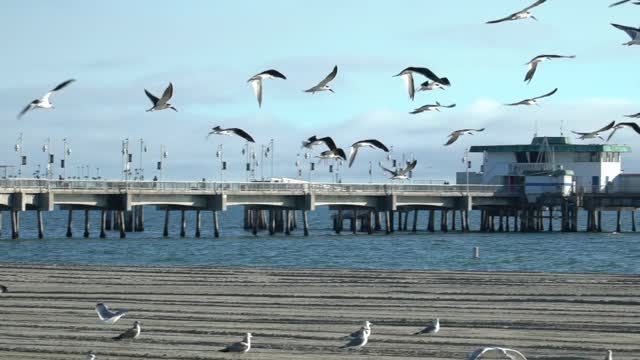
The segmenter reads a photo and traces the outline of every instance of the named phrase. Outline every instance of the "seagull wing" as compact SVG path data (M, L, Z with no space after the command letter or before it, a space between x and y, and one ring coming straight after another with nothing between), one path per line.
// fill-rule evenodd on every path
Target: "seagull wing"
M165 104L170 100L173 95L173 86L171 82L168 87L165 90L161 98L160 97L160 102L161 104Z
M538 63L537 61L534 61L530 63L530 67L527 73L526 74L524 81L527 82L531 82L535 73L537 69Z
M536 2L522 10L519 12L525 12L530 10L546 2L546 0L537 0Z
M428 333L432 332L435 328L436 327L432 324L427 326L421 330L413 334L415 335L424 334L424 333Z
M410 67L409 70L418 73L435 82L441 82L442 80L434 73L429 69L424 67Z
M148 91L149 90L145 89L145 93L150 100L153 104L154 106L158 103L159 99Z
M350 149L349 159L349 163L348 166L351 167L357 155L358 151L360 147L354 144Z
M370 144L386 152L389 152L389 150L381 141L374 139L367 139L369 140L359 141L361 142L365 142Z
M337 146L334 141L331 137L324 137L316 140L321 141L325 143L328 148L332 151L335 151L337 148Z
M384 167L380 161L379 164L380 168L385 171L389 173L394 176L396 176L399 174L395 171L391 170Z
M640 113L636 113L636 114L629 115L625 115L625 117L632 118L640 118Z
M99 316L100 320L106 320L116 315L116 313L109 310L107 305L100 303L95 306L95 310Z
M398 172L400 176L408 173L413 170L416 166L417 164L417 160L414 160L408 164L404 169L402 169Z
M286 80L286 76L280 72L276 70L272 69L265 71L262 73L257 75L261 75L266 74L271 76L275 78L279 78L285 80Z
M521 100L523 101L513 103L505 104L507 106L516 106L525 104L530 100L532 99L524 99L526 100Z
M449 139L447 142L444 146L448 146L452 144L456 141L457 141L460 136L461 136L462 132L459 132L457 131L451 134Z
M241 341L228 345L225 349L226 351L231 352L245 352L249 350L249 344L243 341Z
M331 73L324 78L317 86L318 87L323 87L333 80L334 80L337 75L338 69L337 64L333 69Z
M539 99L551 96L557 92L558 90L558 88L555 88L555 89L548 93L537 97L534 97L533 100Z
M478 349L473 352L468 356L467 360L474 360L478 359L484 354L489 351L491 351L495 350L495 348L487 347L483 347Z
M640 134L640 127L637 123L631 122L621 122L623 123L618 123L618 125L622 125L630 127L637 133Z
M512 360L527 360L525 356L520 352L516 350L507 348L505 348L503 349L506 355Z
M346 161L347 159L347 158L346 154L342 148L337 148L333 153L337 155L339 157Z
M625 32L629 35L632 40L636 39L640 30L635 28L623 25L615 24L612 23L611 25Z
M135 327L128 329L119 335L113 338L114 340L118 340L134 338L137 332Z
M55 92L60 90L62 89L71 83L75 81L75 79L70 79L63 82L58 85L53 89L52 88L51 92Z
M254 139L246 132L244 130L237 128L229 128L231 129L226 129L233 132L238 136L242 137L244 139L249 142L255 143Z
M577 135L583 136L588 135L594 134L591 132L582 132L570 131L573 133Z
M615 126L615 121L611 121L609 124L602 128L598 130L593 132L593 133L597 133L602 132L609 130Z
M609 135L606 140L606 142L609 142L610 140L619 128L617 126Z
M500 19L489 21L486 22L486 24L493 24L500 23L506 21L514 20L513 18L516 13L515 13Z
M410 72L407 73L403 75L402 74L402 78L405 83L410 100L414 100L415 92L414 78Z
M621 0L623 1L619 1L614 3L608 6L611 7L609 8L613 7L626 3L632 0Z
M439 105L440 107L447 108L452 108L456 107L456 104L452 104L450 105L445 106L443 105Z
M35 99L37 100L34 100L26 106L23 109L18 115L17 118L19 119L26 113L30 110L34 108L35 104L36 104L41 100Z
M259 104L259 107L261 107L262 99L262 80L259 78L257 78L253 80L250 80L256 97Z

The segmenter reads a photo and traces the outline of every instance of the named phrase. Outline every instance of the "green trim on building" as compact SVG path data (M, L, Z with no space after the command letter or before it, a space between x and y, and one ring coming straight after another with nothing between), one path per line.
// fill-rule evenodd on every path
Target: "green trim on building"
M601 144L603 145L591 144L587 145L571 144L570 138L562 137L546 137L547 141L549 145L550 151L557 152L604 152L627 153L631 152L631 147L626 145L617 145ZM535 137L530 145L498 145L476 146L472 146L469 151L473 153L478 153L487 152L491 153L500 152L508 152L512 153L519 152L541 152L547 146L543 146L544 137Z

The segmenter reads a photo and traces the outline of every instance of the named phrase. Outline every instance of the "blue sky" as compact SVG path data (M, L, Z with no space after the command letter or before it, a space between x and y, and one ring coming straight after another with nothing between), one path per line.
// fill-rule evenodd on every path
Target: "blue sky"
M120 177L120 140L145 138L150 152L143 157L147 177L154 175L160 144L166 144L169 154L164 178L185 180L218 177L214 151L222 143L229 166L226 179L245 179L241 140L224 137L204 138L210 126L243 127L261 144L276 139L276 176L295 176L295 163L302 139L312 135L331 135L345 148L357 140L376 137L401 152L418 157L417 179L451 179L463 168L459 160L468 146L480 144L529 143L536 118L542 135L559 135L561 121L567 130L592 130L611 120L624 120L621 115L640 111L635 95L640 83L635 70L640 47L622 47L628 36L608 24L612 22L636 26L640 8L630 5L608 9L609 1L550 0L533 11L541 21L522 21L485 26L485 21L503 17L530 4L529 0L445 1L249 1L118 1L4 1L0 24L3 42L0 114L4 122L0 138L0 164L18 164L12 147L19 133L24 132L24 151L30 156L29 173L46 158L39 149L47 136L52 138L55 154L60 155L65 136L74 150L69 162L71 169L87 164L109 177ZM408 99L401 80L392 76L408 66L425 66L453 81L449 90L418 94L413 102ZM79 80L55 96L55 111L34 111L18 121L15 117L23 106L68 77ZM176 88L173 103L180 111L144 112L150 105L143 93L144 87L159 95L170 80ZM271 67L287 74L287 81L271 80L265 83L263 108L259 110L247 78ZM543 63L531 84L523 83L527 60L543 52L578 56L574 59ZM354 168L343 171L343 181L361 181L367 178L368 161L376 163L385 157L371 151L364 152ZM340 67L334 86L336 93L306 94L302 92L329 73L334 64ZM560 90L539 108L506 108L500 105L545 93L556 87ZM468 126L488 128L485 133L463 139L450 148L441 147L450 131ZM457 108L434 114L408 115L409 110L435 101L458 104ZM636 155L630 154L623 165L627 172L640 171ZM635 134L624 132L615 142L634 144ZM329 181L330 175L322 165L313 178ZM384 179L377 169L375 179Z

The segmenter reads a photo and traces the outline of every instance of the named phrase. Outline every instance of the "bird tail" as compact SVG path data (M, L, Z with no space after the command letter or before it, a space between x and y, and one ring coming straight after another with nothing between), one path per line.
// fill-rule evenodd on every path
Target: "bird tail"
M229 352L229 349L225 348L226 349L217 350L220 352Z
M113 340L117 341L122 340L122 336L120 335L117 336L112 338Z
M442 78L441 78L439 82L444 85L448 86L452 85L451 84L448 78L444 77Z
M413 334L414 335L419 335L422 333L419 331Z

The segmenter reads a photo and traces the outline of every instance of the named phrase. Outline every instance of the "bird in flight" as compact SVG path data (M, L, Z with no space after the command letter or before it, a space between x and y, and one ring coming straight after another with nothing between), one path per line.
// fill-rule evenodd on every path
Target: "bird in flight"
M75 81L75 79L70 79L61 83L55 87L50 91L44 95L41 99L36 99L31 102L18 114L17 118L20 118L29 111L37 108L48 109L53 109L54 107L50 100L51 96L58 91L59 91L67 86L71 83Z
M251 143L255 143L254 139L246 132L244 130L237 128L230 128L224 129L219 126L216 126L208 133L207 137L213 134L218 135L226 135L228 136L235 135L240 137Z
M486 22L489 24L494 24L503 22L507 21L511 21L525 19L530 18L536 20L538 19L529 11L532 9L546 2L546 0L537 0L536 2L522 10L500 19Z
M414 161L409 162L405 168L394 170L396 171L385 168L382 164L382 162L379 163L379 166L385 171L391 174L393 176L389 179L396 180L407 180L409 177L409 173L415 168L417 164L417 160L412 160Z
M457 130L453 132L449 135L450 138L444 146L448 146L452 144L457 141L459 137L466 134L473 135L473 132L481 132L485 130L485 128L480 128L482 129L463 129Z
M636 133L640 134L640 127L637 123L633 122L621 122L616 124L613 128L613 130L607 138L606 141L609 142L609 141L613 136L616 132L618 130L628 127L633 129Z
M323 91L329 91L333 93L334 91L330 88L329 83L334 80L337 74L338 70L337 64L333 69L332 72L316 85L309 89L305 90L305 92L313 93Z
M527 360L525 356L520 352L516 350L507 348L497 347L481 347L473 352L468 356L467 360L476 360L481 358L485 353L493 352L503 356L508 359L513 360Z
M508 106L514 106L525 105L529 106L534 105L539 105L537 100L547 97L551 96L557 92L558 88L555 88L555 89L548 93L540 96L528 99L523 100L515 103L505 104Z
M334 141L331 137L325 137L319 138L315 135L310 137L306 140L302 142L302 146L306 148L311 149L315 146L321 145L324 144L330 149L337 148L337 147Z
M127 309L122 309L115 311L111 311L106 304L99 303L95 305L95 310L98 315L101 322L109 324L113 324L119 320L123 316L127 314L129 310Z
M420 67L408 67L393 77L400 77L404 80L410 100L414 100L415 94L415 86L413 74L419 74L431 80L432 82L427 81L423 83L418 91L423 91L432 90L438 88L444 89L445 86L451 86L449 79L445 77L441 78L439 77L428 68Z
M621 44L624 45L628 46L635 45L639 45L640 43L640 28L635 28L623 25L615 24L612 23L611 25L620 30L624 31L631 39L631 41Z
M366 140L362 140L357 142L352 145L350 149L349 160L349 167L351 167L355 159L360 148L367 147L375 149L377 148L382 150L388 154L389 150L381 141L374 139L370 139Z
M171 82L164 92L161 98L158 98L146 89L144 89L145 93L152 103L154 105L150 109L146 110L147 112L163 110L169 108L177 112L177 109L168 102L173 95L173 86Z
M577 135L578 135L577 139L584 140L589 139L600 138L601 140L605 140L604 138L600 136L600 133L603 132L607 131L611 129L615 126L615 121L611 121L609 124L602 128L598 130L590 132L579 132L573 131L571 132Z
M610 8L613 7L626 3L631 1L633 0L623 0L616 2L609 5ZM640 1L634 1L633 4L636 5L640 5Z
M222 352L243 353L244 353L248 352L251 348L251 342L252 334L250 333L246 333L242 341L236 342L226 346L226 347L218 351Z
M547 60L563 58L575 58L574 54L573 56L554 55L540 55L535 57L529 62L525 65L529 65L529 69L525 77L524 81L530 83L537 69L537 66L542 62Z
M252 86L260 108L262 103L263 84L263 80L277 78L281 79L286 80L286 76L278 71L273 69L270 69L255 75L248 80L248 81Z
M438 102L435 103L437 104L430 104L422 106L409 113L412 114L416 114L424 112L436 111L440 112L440 108L453 108L457 105L456 104L446 105L442 105Z
M629 115L625 115L625 117L632 118L640 118L640 113L636 113L636 114Z
M439 318L436 318L432 323L421 330L415 333L413 335L428 334L432 335L438 333L440 328Z
M135 321L132 328L129 329L125 331L119 335L113 338L113 339L118 341L121 340L132 339L136 338L140 335L141 329L140 325L142 324L138 321Z

